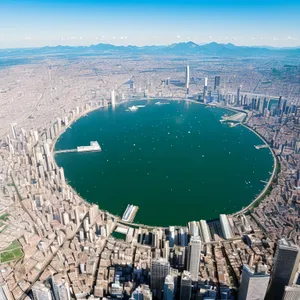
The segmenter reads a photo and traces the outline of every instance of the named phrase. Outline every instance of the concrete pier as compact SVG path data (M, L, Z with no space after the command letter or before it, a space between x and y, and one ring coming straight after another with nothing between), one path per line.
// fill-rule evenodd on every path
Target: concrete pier
M97 152L102 150L98 142L96 141L91 141L89 146L79 146L75 149L71 149L63 150L54 151L54 154L66 153L77 152Z

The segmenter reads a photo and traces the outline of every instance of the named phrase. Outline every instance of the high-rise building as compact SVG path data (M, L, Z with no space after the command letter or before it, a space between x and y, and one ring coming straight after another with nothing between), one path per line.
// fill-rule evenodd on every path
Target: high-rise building
M164 284L166 276L169 275L170 269L170 264L166 259L160 258L155 258L157 259L152 259L151 266L151 278L150 276L151 282L151 289L153 292L157 297L157 298L161 299L161 295L164 288Z
M37 282L33 285L32 290L34 300L52 300L51 292L50 288L41 282Z
M164 288L164 300L173 300L174 298L174 289L175 291L174 282L174 277L170 275L167 275L165 279Z
M205 104L207 102L206 99L208 87L208 79L209 78L205 77L204 81L203 94L203 98Z
M283 300L299 300L300 298L300 286L298 285L295 285L291 286L286 286L284 291Z
M211 241L211 238L209 228L206 221L204 220L200 220L201 235L203 240L204 240L205 243L207 243Z
M59 275L57 276L53 276L51 280L53 292L55 300L70 300L70 294L69 285L67 281L60 276Z
M227 216L224 214L220 214L220 222L224 238L227 239L233 238L232 237L233 235L231 229Z
M298 269L300 258L300 252L298 246L289 242L284 239L282 239L277 242L277 247L274 258L274 262L273 269L271 273L271 278L269 287L267 293L266 300L282 300L285 289L285 286L291 286L293 283Z
M17 127L16 129L17 125L16 123L12 123L11 125L12 139L16 139L17 137Z
M192 236L190 242L188 246L188 253L187 268L190 273L192 281L198 281L198 277L200 261L200 256L202 245L202 244L201 240L199 236Z
M189 89L190 77L190 73L189 66L186 66L186 73L185 84L186 90L187 92L185 93L189 94Z
M192 289L192 280L190 272L184 271L182 275L180 287L180 300L189 300L191 299Z
M150 289L149 286L145 285L142 285L135 289L135 290L132 294L132 299L137 300L152 300L152 294Z
M278 105L276 111L277 115L280 116L281 114L282 105L283 101L282 100L282 96L280 96L278 100Z
M0 283L0 300L13 300L14 298L9 290L9 289L6 283L5 282L1 282L3 283Z
M116 99L115 90L112 90L111 93L111 104L113 108L115 107L116 103Z
M217 90L219 88L220 84L220 76L215 76L214 85L214 90Z
M264 299L267 289L270 277L266 272L261 272L257 273L247 265L244 265L243 268L241 281L238 293L238 299L241 300L245 300Z
M236 98L237 97L236 101L236 105L240 105L241 104L240 99L241 101L240 91L241 87L238 87L237 92Z

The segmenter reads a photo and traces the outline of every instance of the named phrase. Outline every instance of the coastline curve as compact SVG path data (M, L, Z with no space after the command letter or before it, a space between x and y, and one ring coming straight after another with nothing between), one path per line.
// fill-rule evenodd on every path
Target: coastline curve
M255 199L250 202L247 206L236 212L227 215L233 216L237 216L241 214L247 213L255 204L260 202L272 183L276 174L276 171L278 163L274 152L266 140L259 133L249 126L247 124L239 123L242 126L253 132L257 136L258 136L269 149L273 157L274 164L273 166L273 170L268 182L263 189ZM97 106L83 112L77 116L66 125L63 129L55 138L51 146L51 153L53 156L53 160L56 166L59 168L55 159L55 146L61 135L73 124L81 118L96 110L104 108L104 106ZM160 97L159 100L176 101L184 101L206 106L211 106L200 102L195 100L183 98L168 98ZM166 228L163 226L147 225L145 224L126 222L126 226L138 226L142 228ZM128 102L132 102L144 100L156 100L158 97L145 98L141 98L135 99L129 99L116 103L119 105ZM71 185L67 183L68 188L74 193L79 196L82 201L89 206L93 205L82 197ZM235 107L215 106L211 107L215 107L234 112L239 112L244 111L247 115L247 111L233 108ZM120 223L125 223L121 221L121 217L99 207L98 204L99 209L114 218ZM176 228L185 227L183 226L175 226ZM175 225L168 225L173 226Z

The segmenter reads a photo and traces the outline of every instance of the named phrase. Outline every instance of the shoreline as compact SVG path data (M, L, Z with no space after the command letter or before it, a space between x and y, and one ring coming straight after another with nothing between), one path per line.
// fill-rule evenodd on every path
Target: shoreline
M273 181L275 176L278 163L275 154L265 139L257 132L249 126L241 122L237 124L239 124L251 131L258 137L262 140L265 145L267 145L273 157L273 170L268 182L258 196L253 200L245 207L236 212L230 213L226 215L230 216L236 216L247 213L251 208L254 205L259 202L271 185ZM172 98L154 97L149 98L143 98L123 100L123 101L117 103L116 106L129 102L141 101L145 101L149 100L153 101L155 100L178 101L184 101L206 106L212 108L218 108L226 110L233 112L243 112L247 115L249 114L245 111L241 110L230 107L225 107L216 105L214 106L199 102L195 100L184 98ZM57 136L53 141L51 148L51 153L53 157L54 162L58 168L60 168L56 163L54 151L55 151L55 146L60 137L70 126L81 118L97 110L111 107L110 105L106 107L102 106L94 107L89 110L82 113L75 117ZM140 225L140 227L145 228L168 228L164 226L143 224L135 223L127 223L126 226L136 226ZM79 196L81 200L89 206L94 204L83 198L66 180L66 184L72 191L74 193ZM122 223L121 217L114 214L104 209L100 208L97 203L99 209ZM179 228L185 225L168 225ZM211 220L205 220L208 222Z
M248 205L237 212L230 214L232 216L237 216L240 214L244 214L248 212L251 208L253 206L257 203L264 199L262 198L272 184L273 181L275 176L276 176L276 172L278 164L278 162L275 154L273 150L268 143L259 133L249 126L245 124L241 124L241 125L250 130L255 134L263 141L265 145L267 145L272 155L274 164L272 173L267 183L264 188L254 200Z

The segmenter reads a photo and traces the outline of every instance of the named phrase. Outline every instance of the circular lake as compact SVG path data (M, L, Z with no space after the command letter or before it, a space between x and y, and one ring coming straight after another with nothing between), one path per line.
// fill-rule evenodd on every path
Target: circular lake
M188 101L160 101L168 104L158 106L159 99L150 101L136 101L121 104L115 108L99 109L78 120L60 137L56 145L56 150L73 148L89 145L90 141L98 141L102 149L102 152L70 153L62 153L55 156L58 165L64 168L66 177L72 187L87 201L98 204L100 208L121 216L129 203L140 207L134 221L142 224L168 226L173 225L183 225L190 221L204 219L208 220L216 218L222 213L232 213L248 205L265 186L264 181L268 181L273 168L273 158L269 148L257 150L254 146L263 143L261 139L251 131L240 125L233 127L219 121L223 115L233 113L225 109L209 107ZM133 105L141 107L134 111L127 110Z

